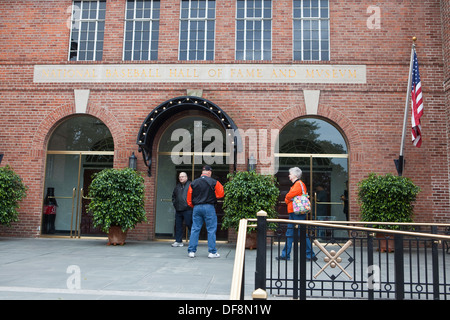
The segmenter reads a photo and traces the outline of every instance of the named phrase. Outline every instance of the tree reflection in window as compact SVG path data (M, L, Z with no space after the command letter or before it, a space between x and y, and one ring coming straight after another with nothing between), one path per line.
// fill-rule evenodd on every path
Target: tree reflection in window
M48 150L55 151L114 151L114 145L111 133L105 124L97 118L90 116L76 116L67 120L57 127L51 137L48 146Z
M331 124L322 120L314 118L309 118L307 119L298 119L287 126L280 134L280 153L315 153L338 154L347 154L347 147L344 139L339 131Z

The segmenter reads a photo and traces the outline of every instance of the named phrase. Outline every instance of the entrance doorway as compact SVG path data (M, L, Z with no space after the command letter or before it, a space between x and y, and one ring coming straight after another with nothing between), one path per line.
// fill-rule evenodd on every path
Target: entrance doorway
M190 181L200 177L203 165L208 164L213 167L212 177L224 185L227 180L227 175L230 171L230 165L227 164L227 156L225 144L218 144L214 139L210 140L204 139L206 132L220 132L223 136L223 128L210 118L199 116L189 116L176 121L165 130L160 140L158 150L157 177L156 200L156 213L155 234L158 239L174 239L175 229L175 210L172 204L172 193L178 181L178 176L180 172L186 172ZM223 215L223 200L220 200L216 206L216 212L218 220L217 235L216 233L217 240L227 240L228 236L228 231L221 228ZM203 227L200 236L200 240L206 240L207 236L205 227ZM194 144L200 147L198 151L194 151ZM187 232L185 232L183 239L189 238ZM214 149L210 146L216 142ZM200 139L200 143L193 140Z
M69 119L55 129L49 141L47 153L45 183L46 194L50 189L52 201L56 201L56 217L48 220L44 211L42 222L41 233L74 237L104 235L101 230L93 227L92 216L87 209L90 201L88 197L89 187L92 180L92 175L104 169L113 167L114 147L113 141L110 131L102 121L90 116L78 116ZM48 221L53 221L54 225L48 226ZM43 199L45 208L47 200Z
M279 153L275 155L279 163L279 169L276 175L280 184L280 195L278 211L283 219L288 217L286 205L284 199L292 184L288 177L288 170L293 167L299 167L302 171L302 180L305 184L312 203L312 211L308 218L316 220L348 220L348 149L346 141L343 135L333 124L318 118L300 118L290 123L280 132L279 141Z

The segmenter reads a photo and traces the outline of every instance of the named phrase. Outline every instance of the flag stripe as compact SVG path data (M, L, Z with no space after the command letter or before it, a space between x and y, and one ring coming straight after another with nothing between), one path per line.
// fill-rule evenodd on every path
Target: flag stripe
M421 83L418 64L417 55L414 49L414 56L412 76L411 97L412 112L411 117L412 131L412 141L414 146L420 147L422 142L422 130L420 120L423 114L423 99Z

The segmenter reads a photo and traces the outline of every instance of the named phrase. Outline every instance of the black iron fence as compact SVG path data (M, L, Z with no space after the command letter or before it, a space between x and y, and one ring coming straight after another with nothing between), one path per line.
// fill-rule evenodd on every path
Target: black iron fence
M401 230L381 230L373 228L366 223L354 222L327 223L310 221L267 219L264 213L257 218L258 241L255 274L255 289L261 289L265 291L269 299L276 298L306 299L310 298L393 299L423 299L450 300L450 262L448 229L450 225L442 224L400 224ZM281 259L286 240L286 229L289 224L294 227L292 251L288 260ZM307 239L311 243L313 255L307 253ZM276 230L269 230L267 226L268 222L276 225ZM241 299L244 293L241 289Z

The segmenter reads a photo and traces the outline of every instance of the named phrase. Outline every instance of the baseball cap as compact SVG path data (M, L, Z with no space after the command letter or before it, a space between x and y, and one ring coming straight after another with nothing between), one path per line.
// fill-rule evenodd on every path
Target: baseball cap
M212 167L208 165L204 165L206 166L203 166L202 170L205 171L212 171Z

